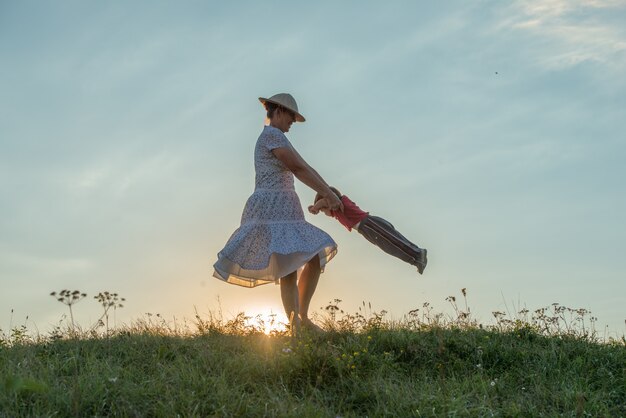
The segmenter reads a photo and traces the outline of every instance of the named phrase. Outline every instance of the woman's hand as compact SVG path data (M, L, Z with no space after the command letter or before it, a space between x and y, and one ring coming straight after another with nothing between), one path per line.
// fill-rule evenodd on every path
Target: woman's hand
M334 192L330 191L332 192L324 198L326 199L328 204L328 208L332 211L336 211L338 210L342 212L343 212L344 208L343 204L341 201Z

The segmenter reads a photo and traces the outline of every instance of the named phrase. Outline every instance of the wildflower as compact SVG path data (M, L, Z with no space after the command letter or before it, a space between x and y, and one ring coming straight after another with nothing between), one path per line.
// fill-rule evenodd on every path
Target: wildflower
M115 383L116 383L118 379L117 377L115 377L107 379L110 381L108 382Z
M477 364L476 366L479 370L480 368L481 370L482 366L481 364Z
M372 338L372 336L368 335L367 338L369 340L373 339Z
M286 354L292 353L292 349L288 348L284 348L283 347L282 352Z
M495 381L491 381L490 385L493 387L497 384L496 383Z

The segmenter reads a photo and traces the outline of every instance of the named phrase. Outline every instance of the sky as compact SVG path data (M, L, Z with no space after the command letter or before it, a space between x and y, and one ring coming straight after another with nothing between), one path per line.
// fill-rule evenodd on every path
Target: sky
M222 312L226 318L245 310L250 315L275 313L284 319L278 286L271 284L248 290L211 277L216 256L239 223L243 207L254 188L253 150L266 116L257 98L289 91L308 121L293 125L287 136L308 164L365 210L389 220L405 236L428 251L429 262L424 274L383 252L330 218L306 214L307 220L331 234L340 250L323 273L310 310L319 314L335 298L348 313L365 304L373 311L387 310L389 318L399 318L428 301L436 313L453 314L446 297L468 289L467 302L476 320L493 324L492 311L507 311L512 318L522 308L533 310L554 304L591 310L600 334L620 336L626 332L626 163L626 0L538 0L534 1L253 2L167 1L0 1L0 330L22 325L45 334L67 314L67 308L48 295L53 291L78 289L89 296L73 307L77 321L86 328L98 318L101 310L93 296L102 291L116 292L127 300L115 319L122 324L159 313L168 323L193 322L195 313ZM312 201L314 192L298 181L296 187L304 208Z

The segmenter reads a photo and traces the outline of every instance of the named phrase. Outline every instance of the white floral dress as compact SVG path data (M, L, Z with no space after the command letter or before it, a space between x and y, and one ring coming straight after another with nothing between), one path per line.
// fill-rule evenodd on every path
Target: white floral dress
M274 148L293 147L282 131L272 126L265 126L257 141L254 154L255 168L255 191L248 199L243 211L240 227L234 232L224 247L218 254L218 260L214 265L214 277L233 284L248 287L252 287L273 282L297 270L315 256L319 257L322 268L337 253L337 245L327 233L305 221L304 215L300 201L294 187L294 176L272 152Z

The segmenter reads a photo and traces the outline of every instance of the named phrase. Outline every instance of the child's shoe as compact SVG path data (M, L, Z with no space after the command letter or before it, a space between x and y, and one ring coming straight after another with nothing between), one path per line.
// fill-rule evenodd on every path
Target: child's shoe
M420 249L419 256L417 260L416 259L416 264L419 274L421 275L426 267L427 263L427 250L425 249Z

